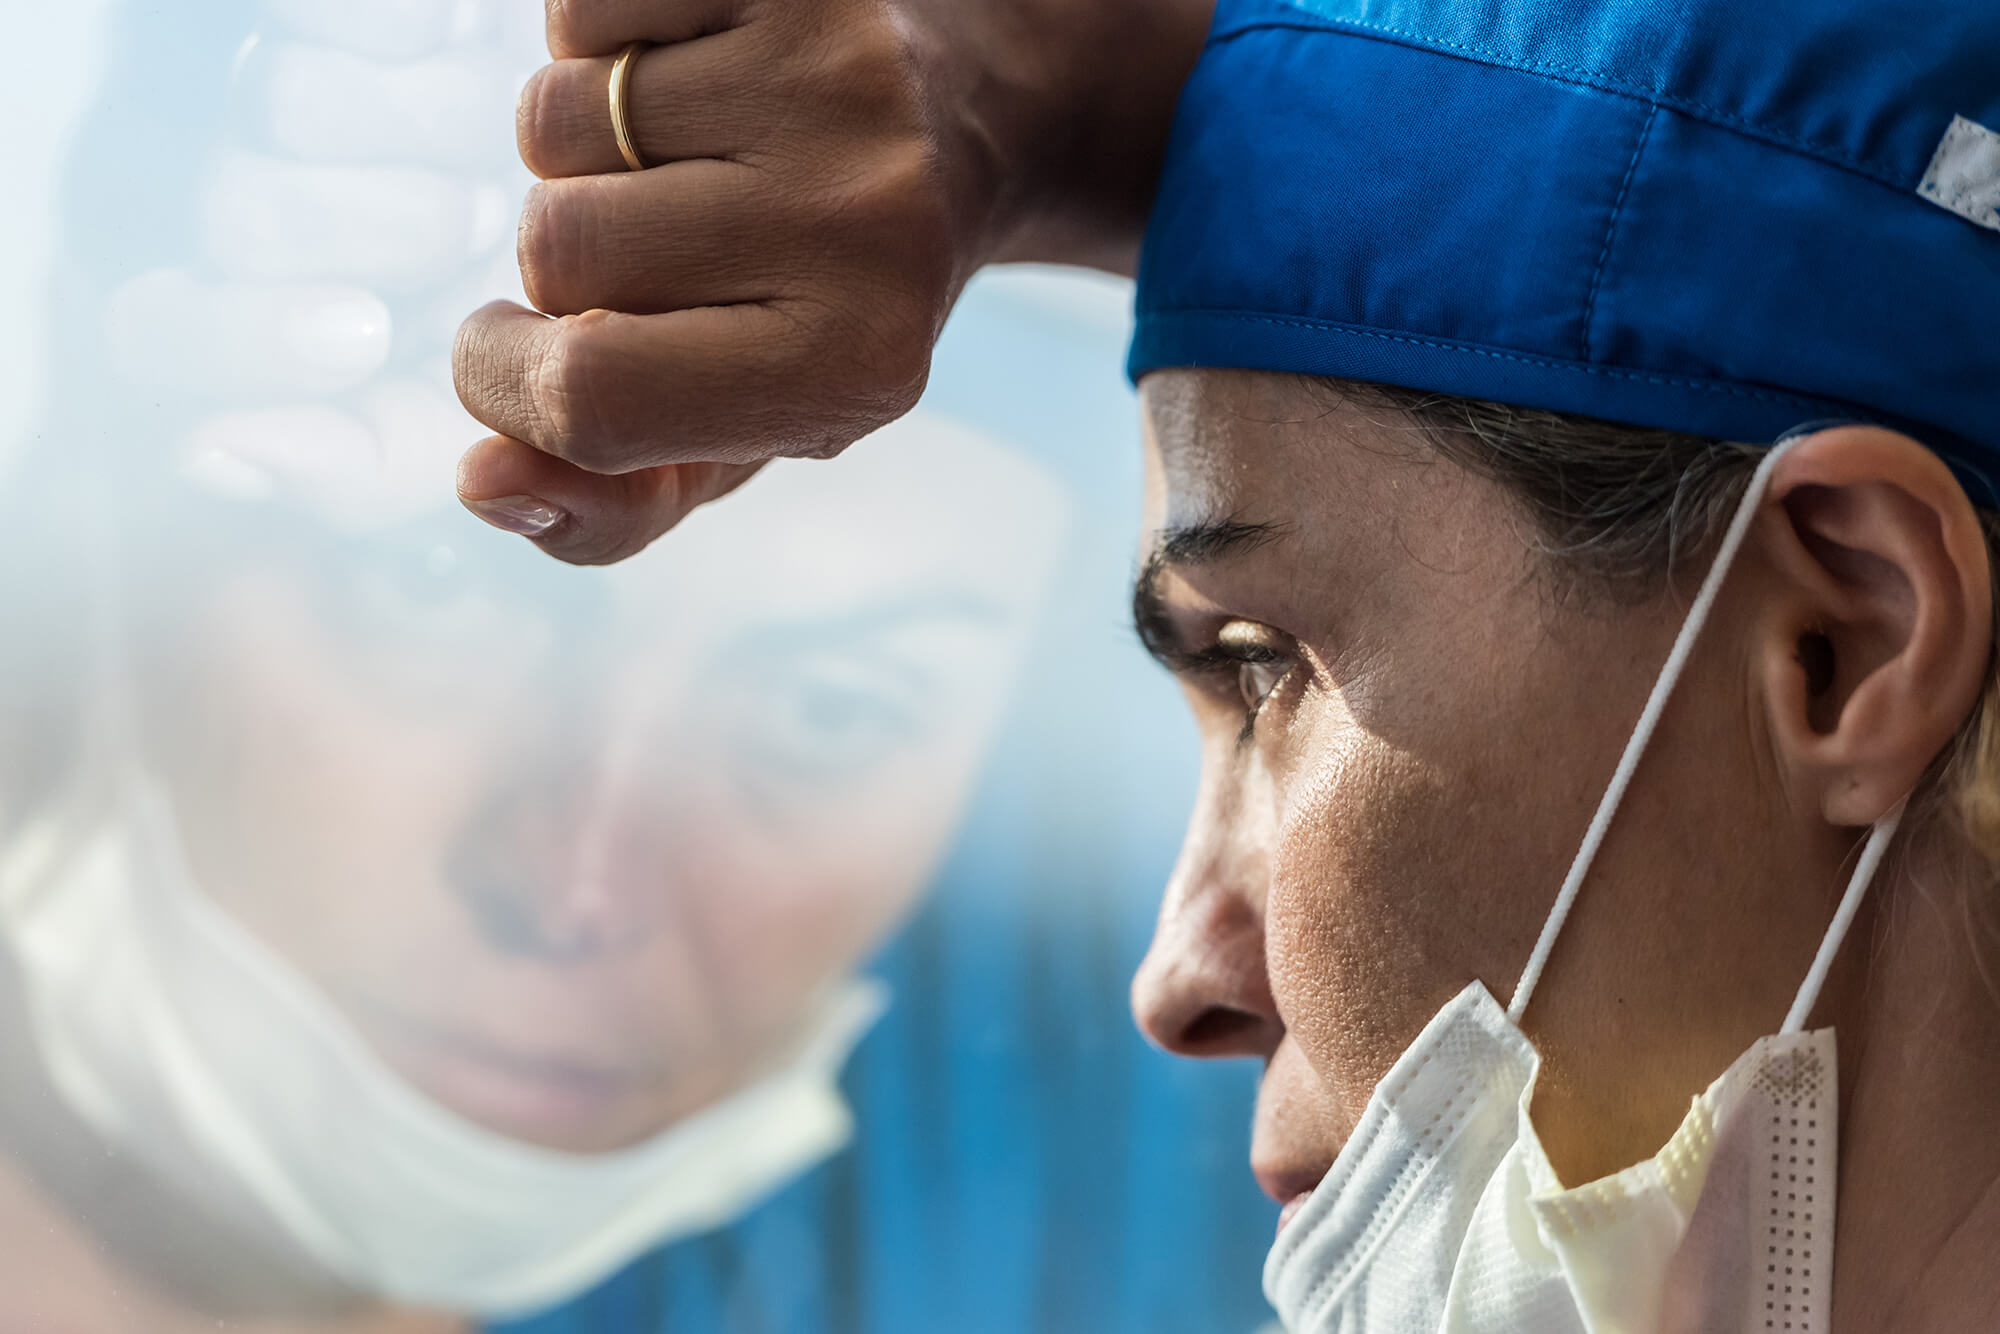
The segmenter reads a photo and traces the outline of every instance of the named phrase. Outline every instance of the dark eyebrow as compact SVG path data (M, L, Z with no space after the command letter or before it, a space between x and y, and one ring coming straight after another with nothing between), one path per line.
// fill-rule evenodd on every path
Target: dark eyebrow
M1148 569L1168 565L1200 565L1255 549L1283 536L1288 530L1287 525L1245 522L1233 519L1224 519L1163 529L1147 564Z
M1283 537L1289 529L1285 525L1224 519L1164 529L1144 562L1134 584L1132 600L1134 626L1144 648L1169 671L1179 673L1210 665L1212 654L1190 649L1167 611L1158 587L1162 576L1169 568L1210 564L1230 556L1245 554Z

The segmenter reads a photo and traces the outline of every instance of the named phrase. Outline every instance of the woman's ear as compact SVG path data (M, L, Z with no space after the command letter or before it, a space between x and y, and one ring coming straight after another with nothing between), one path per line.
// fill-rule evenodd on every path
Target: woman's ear
M1774 513L1764 527L1784 593L1768 629L1762 663L1779 761L1831 825L1860 826L1874 822L1911 791L1971 713L1981 696L1994 643L1987 543L1978 516L1957 480L1939 457L1906 436L1878 427L1847 426L1820 431L1798 442L1776 466L1769 485Z

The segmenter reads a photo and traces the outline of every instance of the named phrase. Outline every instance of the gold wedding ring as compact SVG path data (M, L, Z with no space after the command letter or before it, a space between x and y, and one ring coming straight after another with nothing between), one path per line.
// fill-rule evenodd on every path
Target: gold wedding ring
M646 165L640 156L629 125L628 106L631 70L637 56L653 44L638 40L627 46L614 63L609 81L609 102L612 126L618 149L629 169L634 172L647 170Z

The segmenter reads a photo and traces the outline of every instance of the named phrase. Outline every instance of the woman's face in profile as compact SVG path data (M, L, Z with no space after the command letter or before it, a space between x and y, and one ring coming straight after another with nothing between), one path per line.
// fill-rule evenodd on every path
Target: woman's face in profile
M1297 1199L1323 1176L1384 1073L1444 1003L1475 978L1506 1004L1686 607L1672 592L1613 600L1552 582L1529 518L1497 485L1444 460L1380 409L1327 403L1289 376L1170 371L1146 379L1150 536L1137 601L1142 635L1180 678L1204 739L1201 793L1134 998L1140 1024L1160 1045L1194 1056L1255 1055L1266 1062L1252 1158L1262 1184L1281 1203ZM1767 572L1749 552L1740 559L1544 975L1524 1026L1544 1056L1535 1126L1564 1180L1585 1181L1656 1153L1697 1093L1784 1015L1831 908L1790 888L1766 758L1755 753L1730 631Z
M750 485L717 523L700 514L653 554L607 572L571 571L464 518L373 535L324 560L241 562L194 602L194 613L143 655L151 761L169 784L199 884L318 984L394 1069L444 1105L498 1132L559 1149L596 1152L632 1144L745 1083L785 1050L829 985L847 975L911 905L933 869L967 796L1060 542L1068 503L1052 481L1016 455L934 418L864 442L837 468L778 466Z

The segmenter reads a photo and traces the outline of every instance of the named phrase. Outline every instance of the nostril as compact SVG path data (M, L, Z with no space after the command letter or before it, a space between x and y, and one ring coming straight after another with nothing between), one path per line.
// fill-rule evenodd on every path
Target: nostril
M1268 1057L1283 1038L1284 1026L1270 988L1260 911L1241 896L1223 889L1196 887L1196 891L1170 890L1152 945L1134 976L1131 992L1133 1014L1145 1038L1165 1052L1196 1059Z
M1258 1016L1241 1010L1211 1005L1194 1018L1181 1032L1178 1047L1192 1054L1206 1054L1218 1049L1232 1051L1243 1046L1245 1040L1265 1023Z

